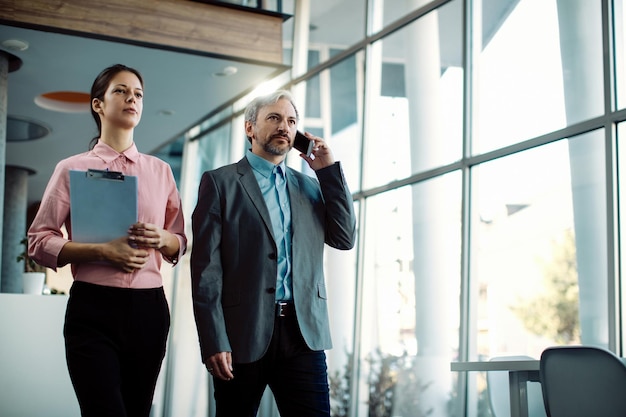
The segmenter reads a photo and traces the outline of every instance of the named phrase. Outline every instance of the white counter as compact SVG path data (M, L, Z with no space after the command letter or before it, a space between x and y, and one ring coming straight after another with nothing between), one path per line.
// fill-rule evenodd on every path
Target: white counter
M79 417L80 413L78 404L72 388L65 362L64 342L62 334L65 310L68 297L64 295L43 295L7 294L1 293L0 298L0 417Z

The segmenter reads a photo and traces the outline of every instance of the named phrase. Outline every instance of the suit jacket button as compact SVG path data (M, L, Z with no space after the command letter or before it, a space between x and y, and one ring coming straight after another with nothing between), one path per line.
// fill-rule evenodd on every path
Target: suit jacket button
M271 253L270 255L269 253L269 259L275 260L276 258L277 260L277 255L275 253Z
M276 289L274 288L268 288L266 289L267 293L274 294L276 291Z

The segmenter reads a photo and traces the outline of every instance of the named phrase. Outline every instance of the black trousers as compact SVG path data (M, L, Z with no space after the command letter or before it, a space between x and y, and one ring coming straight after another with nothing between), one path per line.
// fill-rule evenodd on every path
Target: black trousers
M302 337L296 317L295 315L287 317L277 317L271 342L267 352L259 361L247 364L233 363L234 380L224 381L213 377L217 417L256 417L261 398L268 385L272 391L281 417L330 417L329 386L325 351L311 351Z
M66 312L64 331L67 366L83 417L149 417L156 383L165 352L170 323L169 309L163 288L149 289L133 289L109 287L75 281L72 286Z

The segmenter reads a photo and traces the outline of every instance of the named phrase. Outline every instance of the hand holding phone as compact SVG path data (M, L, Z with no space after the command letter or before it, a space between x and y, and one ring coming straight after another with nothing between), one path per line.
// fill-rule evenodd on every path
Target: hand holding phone
M310 156L314 146L315 142L306 137L302 132L298 131L297 130L294 142L294 148L304 154L308 157Z

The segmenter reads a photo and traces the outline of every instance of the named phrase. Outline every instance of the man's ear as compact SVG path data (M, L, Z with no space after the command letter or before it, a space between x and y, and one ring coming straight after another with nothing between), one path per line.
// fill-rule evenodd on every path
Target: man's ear
M252 140L254 137L254 125L250 121L246 121L245 124L245 131L249 141L252 142Z

